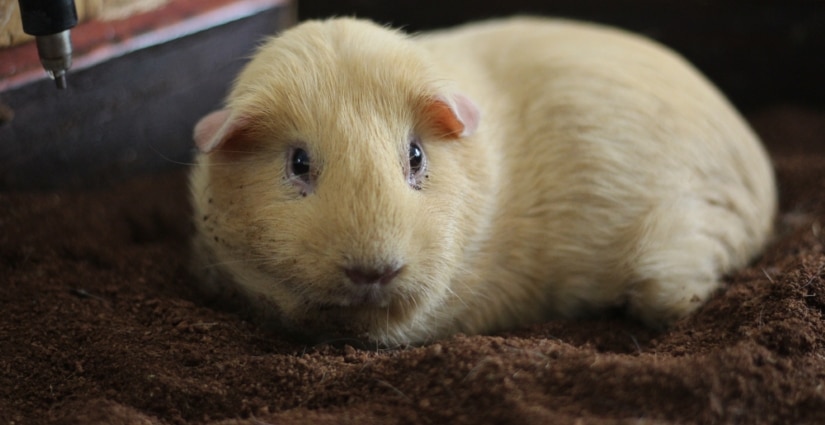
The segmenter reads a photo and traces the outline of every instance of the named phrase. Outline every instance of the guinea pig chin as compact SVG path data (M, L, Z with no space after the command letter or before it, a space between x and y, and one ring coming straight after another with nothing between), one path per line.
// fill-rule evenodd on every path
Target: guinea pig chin
M371 334L387 328L404 327L404 324L410 322L417 312L414 304L410 303L410 299L390 295L387 291L364 290L352 292L345 296L338 295L334 300L324 297L306 302L297 304L295 309L282 310L284 322L300 329L307 333L318 334L324 334L332 332L354 336L361 334Z

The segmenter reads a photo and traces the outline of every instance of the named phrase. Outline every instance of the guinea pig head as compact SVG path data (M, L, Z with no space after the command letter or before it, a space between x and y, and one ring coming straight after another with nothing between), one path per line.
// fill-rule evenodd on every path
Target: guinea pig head
M356 335L390 345L426 338L425 322L437 320L452 292L450 283L461 264L472 207L465 204L467 196L462 156L472 151L472 136L479 123L479 110L469 98L435 82L427 65L398 34L353 20L332 25L328 22L305 24L265 45L238 78L226 108L207 115L195 126L194 139L201 153L193 184L199 239L210 248L216 263L239 285L278 311L283 323L295 331L323 336Z

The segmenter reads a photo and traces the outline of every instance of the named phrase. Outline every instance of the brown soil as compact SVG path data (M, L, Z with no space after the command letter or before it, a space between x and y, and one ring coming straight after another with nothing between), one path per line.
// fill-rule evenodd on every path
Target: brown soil
M457 336L428 346L386 351L364 351L350 347L303 346L259 329L230 312L212 309L193 291L187 271L187 212L185 175L181 172L138 179L95 192L1 193L0 201L0 424L142 424L511 423L611 424L620 423L825 423L825 112L796 107L777 107L749 117L765 139L775 161L782 193L777 238L760 260L728 279L728 286L693 316L658 334L620 318L576 322L556 321L495 336Z

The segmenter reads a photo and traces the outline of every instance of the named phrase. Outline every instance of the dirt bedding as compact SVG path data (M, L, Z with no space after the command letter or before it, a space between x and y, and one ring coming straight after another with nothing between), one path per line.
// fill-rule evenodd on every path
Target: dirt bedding
M726 286L695 315L658 334L621 318L580 321L556 321L493 336L457 336L422 347L371 351L345 346L305 346L261 329L229 311L213 308L194 292L187 270L187 239L190 231L184 171L145 177L90 192L0 193L0 424L151 424L520 423L602 424L635 423L825 423L825 111L781 105L748 116L771 150L780 183L781 209L776 240L752 266L728 278Z

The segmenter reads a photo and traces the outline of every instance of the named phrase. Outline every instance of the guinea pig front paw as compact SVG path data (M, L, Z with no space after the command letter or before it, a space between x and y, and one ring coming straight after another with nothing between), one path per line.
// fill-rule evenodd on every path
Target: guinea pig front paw
M686 281L681 279L671 280L658 280L652 279L635 284L629 295L628 314L654 329L664 329L693 312L704 303L704 302L719 285L718 280L710 279Z

